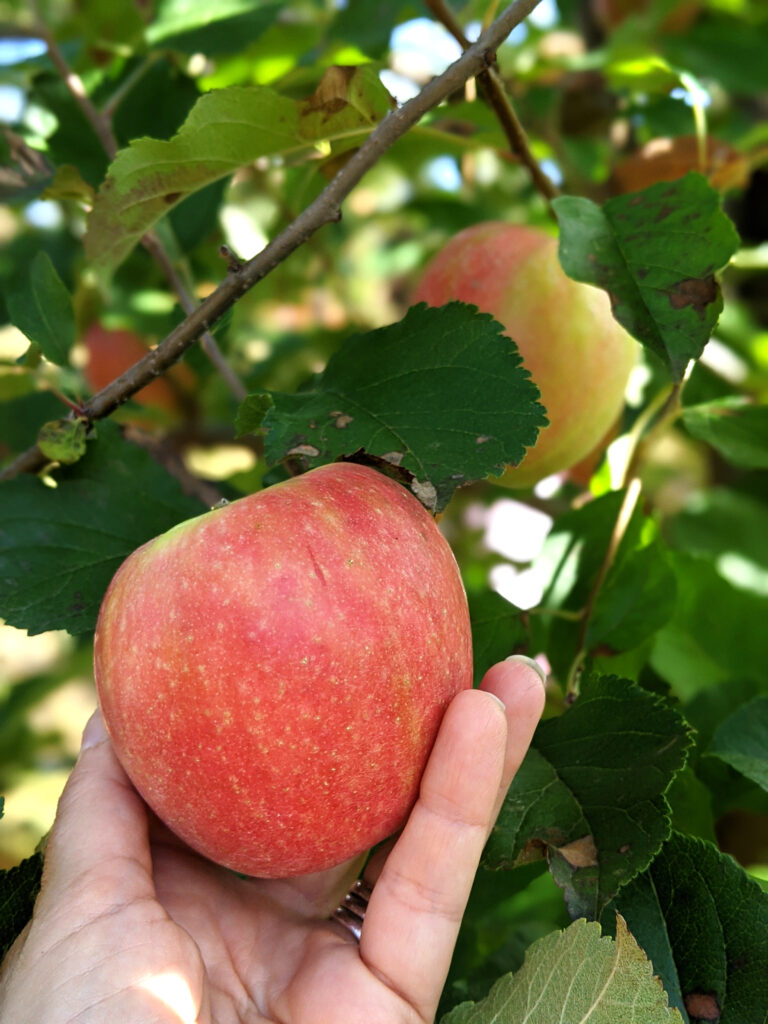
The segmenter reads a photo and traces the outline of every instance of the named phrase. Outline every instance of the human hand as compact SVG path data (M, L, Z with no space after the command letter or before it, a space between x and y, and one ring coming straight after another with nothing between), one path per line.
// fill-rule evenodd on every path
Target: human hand
M359 943L329 916L359 871L360 859L317 875L285 880L244 879L197 856L150 814L121 768L97 713L86 727L81 755L65 788L46 852L43 883L33 917L0 969L0 1019L15 1024L103 1024L109 1020L129 1024L360 1024L423 1024L433 1019L479 858L507 788L526 751L543 706L544 692L535 670L515 658L492 667L479 690L461 691L447 710L422 781L419 799L392 850L369 863L365 877L374 884Z

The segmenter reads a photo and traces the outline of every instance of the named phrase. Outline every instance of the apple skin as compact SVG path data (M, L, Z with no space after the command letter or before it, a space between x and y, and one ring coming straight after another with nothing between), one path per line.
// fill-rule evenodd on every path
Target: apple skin
M456 693L472 685L472 645L466 597L454 556L432 517L404 487L372 469L348 462L323 466L181 524L135 551L120 567L105 596L96 628L94 665L100 705L119 760L145 801L178 836L204 856L242 873L264 877L284 877L322 870L351 858L399 829L411 808L445 708Z
M613 317L606 292L570 279L559 265L556 240L537 228L492 221L471 226L455 235L427 266L411 300L438 306L455 299L474 304L482 311L492 314L518 346L525 365L539 389L549 422L518 466L509 468L492 482L513 488L530 487L546 476L568 469L588 454L608 431L623 407L626 384L637 357L637 344Z

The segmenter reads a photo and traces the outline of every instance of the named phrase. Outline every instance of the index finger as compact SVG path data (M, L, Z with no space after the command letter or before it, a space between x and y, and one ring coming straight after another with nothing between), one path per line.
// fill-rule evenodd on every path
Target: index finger
M450 963L462 917L485 842L497 814L500 790L509 777L510 769L521 761L543 707L544 691L537 673L526 664L507 662L493 668L488 687L504 704L483 690L462 691L449 706L422 780L420 796L402 833L385 862L370 899L360 941L360 955L368 967L415 1009L423 1020L432 1020Z

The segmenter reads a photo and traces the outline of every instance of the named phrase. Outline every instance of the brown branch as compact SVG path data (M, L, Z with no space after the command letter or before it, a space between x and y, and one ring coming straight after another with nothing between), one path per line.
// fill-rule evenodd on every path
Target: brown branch
M482 35L453 65L440 76L428 83L418 95L388 115L334 177L319 196L281 233L260 252L239 269L229 274L211 294L154 349L84 404L83 411L90 421L103 418L176 362L195 341L224 315L239 298L260 281L326 224L340 220L341 203L367 172L391 146L428 112L488 66L496 49L507 36L535 7L540 0L514 0ZM22 472L36 472L47 464L46 458L35 445L0 472L0 479L8 479Z
M544 173L532 153L524 128L519 120L499 74L494 66L489 66L477 76L478 85L486 101L494 112L507 138L511 150L530 173L534 185L548 202L559 195L559 191L553 183ZM466 51L471 45L466 37L460 24L445 0L426 0L426 5Z
M142 244L154 259L165 275L172 289L176 294L186 315L190 315L197 307L197 303L191 295L156 233L152 231L143 236ZM201 335L200 343L206 355L224 380L235 399L240 403L247 395L247 390L227 362L211 332L207 330Z

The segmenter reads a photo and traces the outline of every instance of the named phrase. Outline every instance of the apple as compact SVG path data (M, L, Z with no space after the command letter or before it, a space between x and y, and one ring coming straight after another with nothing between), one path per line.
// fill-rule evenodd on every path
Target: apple
M350 859L400 828L416 798L420 780L445 708L457 692L472 685L472 646L466 598L454 556L432 517L404 487L373 469L348 462L320 467L182 523L132 553L117 572L104 598L95 633L95 675L103 716L120 762L148 805L187 844L210 859L245 874L274 878L314 872Z
M138 335L129 330L105 328L100 322L93 322L84 332L82 340L88 355L88 360L83 370L88 385L94 393L101 390L146 355L149 350ZM177 413L181 410L185 393L189 393L194 383L190 368L183 364L177 364L164 375L154 380L132 396L132 400L150 409L173 413Z
M613 317L607 293L598 288L571 280L563 271L558 260L557 241L540 229L490 220L459 231L429 263L411 300L438 306L457 299L473 304L499 321L518 346L525 365L539 389L549 422L517 467L509 467L502 476L491 480L509 487L529 487L550 474L563 471L580 461L597 445L619 416L629 375L636 358L638 345Z

